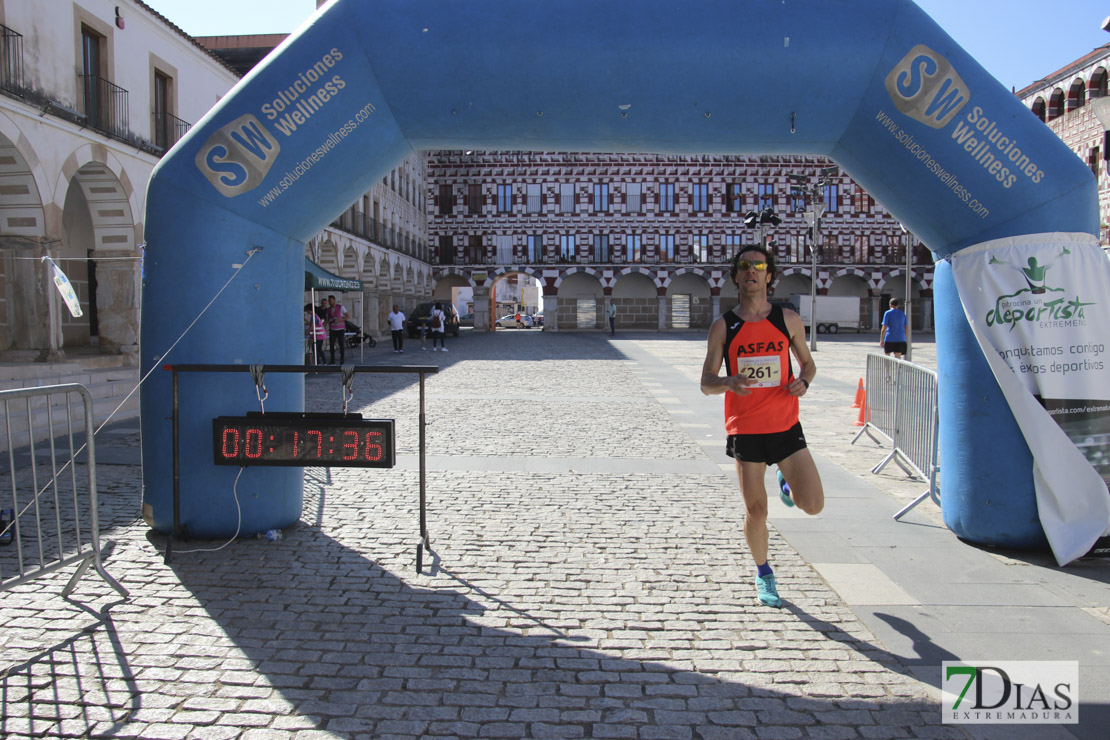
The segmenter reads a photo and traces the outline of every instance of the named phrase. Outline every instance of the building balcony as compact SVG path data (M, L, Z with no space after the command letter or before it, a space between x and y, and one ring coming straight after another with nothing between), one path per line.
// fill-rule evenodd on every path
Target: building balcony
M24 74L23 36L9 27L0 24L0 89L21 97L27 90Z
M387 227L361 211L352 208L347 210L332 222L331 226L336 229L361 238L385 248L423 259L429 252L428 245L413 237Z
M105 134L123 141L130 141L128 132L129 124L128 91L101 77L94 75L78 75L78 87L83 108L79 111L86 117L87 124L92 128Z
M159 148L164 152L168 150L190 130L191 124L167 112L154 112L153 118L152 132L155 146Z

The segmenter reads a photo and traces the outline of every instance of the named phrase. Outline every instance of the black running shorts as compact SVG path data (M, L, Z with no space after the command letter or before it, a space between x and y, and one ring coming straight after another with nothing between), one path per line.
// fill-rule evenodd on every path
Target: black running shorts
M727 455L743 462L761 462L769 465L777 463L798 451L807 447L800 421L789 429L780 433L728 435L726 449Z

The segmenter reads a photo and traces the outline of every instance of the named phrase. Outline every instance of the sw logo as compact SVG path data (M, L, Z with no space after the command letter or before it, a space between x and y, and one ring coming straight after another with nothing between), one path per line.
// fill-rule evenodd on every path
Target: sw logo
M946 59L927 47L919 44L913 47L910 51L888 74L885 80L885 87L894 104L899 111L935 129L940 129L949 123L970 99L970 90Z
M194 158L198 168L220 193L229 198L254 189L262 183L280 151L279 143L256 117L246 114L230 122L212 134Z

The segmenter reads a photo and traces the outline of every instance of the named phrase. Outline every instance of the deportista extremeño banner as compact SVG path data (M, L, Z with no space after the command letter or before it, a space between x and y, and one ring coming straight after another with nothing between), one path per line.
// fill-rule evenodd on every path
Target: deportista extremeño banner
M1034 457L1034 480L1040 520L1058 563L1062 565L1087 553L1098 538L1110 532L1110 356L1106 351L1110 333L1110 260L1090 234L1054 233L1021 236L982 243L951 255L953 273L964 311Z

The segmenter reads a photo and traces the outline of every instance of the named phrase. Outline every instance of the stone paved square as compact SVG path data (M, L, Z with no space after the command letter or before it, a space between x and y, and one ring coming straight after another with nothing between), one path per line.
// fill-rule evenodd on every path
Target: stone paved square
M103 464L98 471L104 537L113 541L105 566L132 592L124 601L94 574L85 576L70 601L59 596L68 573L16 587L0 597L0 735L7 737L261 738L756 738L965 737L962 729L942 726L934 691L907 670L776 531L770 545L786 608L766 609L754 599L753 569L742 539L743 510L734 479L692 434L718 434L720 417L692 419L707 426L688 430L657 396L668 395L636 362L599 334L463 335L427 382L428 516L433 548L421 575L414 572L418 486L415 376L359 376L354 403L367 415L397 419L400 464L392 470L306 469L304 513L281 541L178 542L170 565L162 561L167 537L151 532L139 517L139 467ZM695 387L699 342L665 337L646 343ZM334 376L306 380L309 408L335 411L341 397ZM394 365L415 360L378 352L373 360ZM238 489L241 496L266 495L251 488L248 471Z

